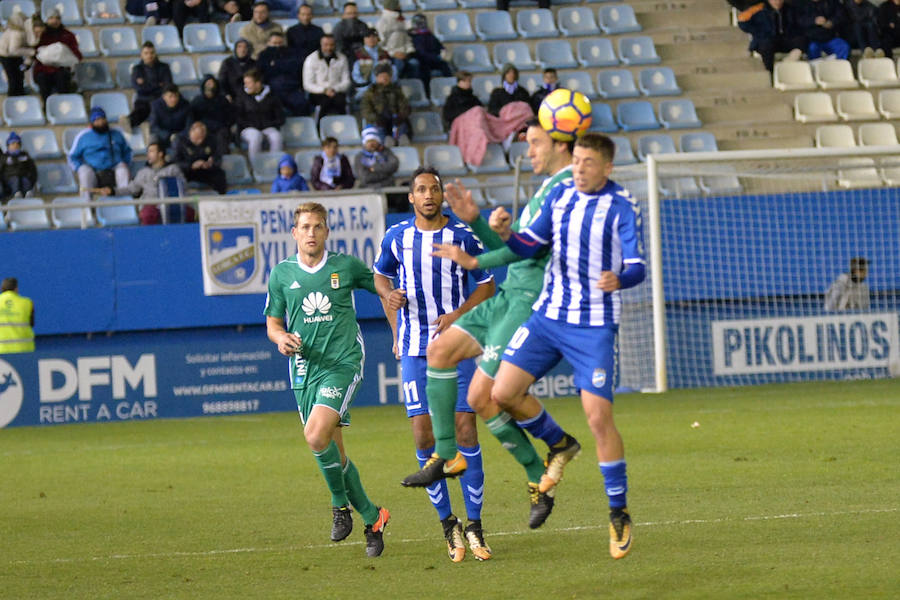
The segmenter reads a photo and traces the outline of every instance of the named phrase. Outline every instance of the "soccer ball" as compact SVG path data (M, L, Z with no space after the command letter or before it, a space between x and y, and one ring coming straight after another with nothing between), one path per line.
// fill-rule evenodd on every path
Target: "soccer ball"
M583 93L563 88L558 88L546 96L539 107L538 118L541 125L553 139L561 141L571 141L584 134L591 125L591 105L589 100Z

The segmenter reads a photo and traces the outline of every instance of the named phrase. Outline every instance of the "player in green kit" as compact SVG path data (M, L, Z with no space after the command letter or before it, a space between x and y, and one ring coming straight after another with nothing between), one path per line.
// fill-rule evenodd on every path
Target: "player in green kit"
M445 196L456 215L469 224L490 252L475 257L467 254L459 247L447 244L436 246L435 255L453 260L465 268L489 268L510 264L506 278L494 296L463 315L446 331L428 346L427 393L432 410L452 410L456 392L456 366L460 361L482 354L468 391L468 403L484 420L491 432L524 468L527 474L530 505L529 527L536 528L543 524L553 508L556 483L546 477L544 464L526 435L511 417L491 401L491 391L502 354L513 334L532 313L532 305L541 292L548 253L524 260L514 254L490 227L463 186L449 184ZM523 210L514 228L517 232L531 223L550 190L558 183L572 180L572 143L553 140L536 119L529 122L526 135L529 146L528 153L534 172L548 176ZM455 431L439 432L435 425L436 448L432 457L421 470L407 477L402 484L408 486L426 486L466 468L457 461L450 462L456 454ZM566 456L574 456L581 448L573 438L564 439ZM561 449L551 448L548 465ZM498 216L509 217L503 210Z
M277 345L279 352L290 358L291 383L304 429L304 435L332 495L333 519L331 538L335 542L345 539L352 531L351 503L364 519L367 556L377 557L384 551L383 531L390 518L389 511L372 503L364 491L357 468L345 453L341 428L350 425L349 408L362 380L365 350L353 303L352 290L363 289L376 293L372 271L360 260L351 256L326 252L325 243L328 236L327 211L321 204L311 202L298 205L294 212L294 226L291 231L298 248L297 254L282 261L271 271L265 312L268 338Z

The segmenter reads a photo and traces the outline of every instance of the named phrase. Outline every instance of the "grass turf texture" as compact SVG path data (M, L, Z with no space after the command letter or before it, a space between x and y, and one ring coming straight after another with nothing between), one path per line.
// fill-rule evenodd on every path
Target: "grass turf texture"
M586 446L581 458L568 466L554 512L541 530L528 530L524 473L482 427L487 489L483 519L495 559L481 564L469 555L461 565L448 561L439 523L423 491L401 488L400 479L415 469L411 435L401 406L356 409L344 439L372 499L392 511L382 558L365 558L362 520L356 513L352 536L339 544L330 543L330 497L302 437L297 415L282 414L0 430L1 490L0 598L343 598L768 598L897 597L900 529L900 445L897 441L900 386L893 380L673 391L662 395L621 395L616 402L617 423L626 441L631 489L628 500L636 522L634 553L619 562L609 558L605 499L591 439L577 400L552 400L547 407ZM455 511L464 512L457 482L450 482Z

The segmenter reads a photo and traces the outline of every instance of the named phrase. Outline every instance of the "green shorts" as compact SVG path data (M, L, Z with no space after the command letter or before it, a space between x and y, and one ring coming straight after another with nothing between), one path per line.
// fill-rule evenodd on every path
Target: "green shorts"
M482 354L478 367L493 379L499 367L503 352L514 333L532 314L532 305L538 294L518 290L513 295L501 288L496 294L460 317L453 325L463 330L479 343L482 349Z
M327 406L336 412L340 418L340 426L348 426L350 422L350 414L349 409L362 381L362 374L356 366L340 366L329 369L313 381L308 381L304 388L293 390L302 422L305 425L314 406L319 405Z

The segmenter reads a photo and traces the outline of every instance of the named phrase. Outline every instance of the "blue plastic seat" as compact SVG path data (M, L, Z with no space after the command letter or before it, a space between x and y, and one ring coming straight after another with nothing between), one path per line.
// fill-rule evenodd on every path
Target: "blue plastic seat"
M325 33L332 33L335 25L342 19L339 17L314 17L311 22L322 28ZM232 49L235 41L240 37L236 34L240 27L235 30L235 37L231 38L229 36L229 26L233 24L228 24L226 27L226 44ZM242 26L246 24L245 22L239 22L234 24Z
M616 66L619 64L619 60L614 51L611 41L607 38L591 38L577 41L577 59L583 67L603 67Z
M139 221L137 213L134 205L121 205L117 206L105 205L101 205L96 208L97 219L102 226L117 226L138 225ZM128 196L109 196L97 198L101 202L110 203L128 201L134 200Z
M622 37L618 39L618 54L622 63L628 65L659 64L661 60L656 51L655 46L652 40L649 36L636 36L632 37Z
M86 127L68 127L63 130L62 141L63 142L62 147L64 154L68 155L73 147L75 138Z
M409 178L412 174L421 164L418 150L413 146L396 146L391 149L399 161L399 167L394 176L396 178Z
M705 132L695 132L682 134L679 141L680 152L713 152L718 151L718 147L714 133Z
M238 154L226 154L222 156L222 161L221 165L226 174L226 180L229 185L245 185L253 182L253 178L250 172L246 158L242 155ZM301 172L306 177L308 177L308 172Z
M463 12L451 12L449 13L441 13L434 16L433 27L433 33L441 42L468 42L475 41L476 37L467 14Z
M38 187L41 193L51 195L63 195L77 193L78 188L71 170L67 164L59 163L38 162L36 165L38 176Z
M106 63L102 61L84 61L75 65L74 70L74 76L80 91L92 91L112 89L116 87L115 83L112 78L112 75Z
M436 77L431 79L429 85L430 91L431 103L436 107L442 107L451 91L456 84L456 77Z
M6 95L8 92L8 81L5 70L0 70L0 95Z
M411 136L414 142L418 143L427 142L446 142L448 136L444 129L440 116L436 112L430 111L423 111L410 114L411 131L412 130Z
M659 189L662 194L667 197L685 198L690 197L696 197L701 195L701 189L698 185L694 177L688 176L661 178L659 181Z
M36 10L36 6L33 0L3 0L0 4L0 20L5 25L17 6L26 18L35 14Z
M217 78L222 62L230 55L224 54L205 54L197 57L197 69L198 77L201 79L207 75L211 75Z
M474 73L483 72L493 72L494 68L485 45L478 43L473 43L469 44L457 44L452 51L452 61L458 70L466 70Z
M520 164L520 171L531 172L533 169L530 160L527 155L528 151L528 142L518 141L510 144L508 155L508 163L510 168L514 168L516 160L519 156L523 157Z
M553 38L559 36L559 32L554 23L553 13L548 9L528 9L520 10L517 14L516 23L519 34L525 38Z
M467 168L474 174L484 174L507 173L511 170L508 163L503 149L501 145L497 143L488 143L486 149L482 164L477 166L470 163L466 163Z
M191 53L225 52L225 46L217 24L211 23L189 23L185 25L183 32L183 41L185 49Z
M634 154L630 140L624 136L614 135L609 137L614 143L616 148L613 162L614 166L625 166L637 163L638 161Z
M321 154L321 150L300 150L294 156L298 166L298 172L309 180L311 177L311 172L314 159Z
M620 127L625 131L652 130L662 128L656 117L651 103L643 100L622 102L617 107L617 117Z
M631 98L641 96L636 86L633 75L631 71L627 69L606 69L599 72L597 78L597 82L598 92L601 97L608 99Z
M0 211L0 231L5 231L7 230L7 226L3 211Z
M9 227L12 231L49 229L51 225L46 211L43 207L44 201L39 198L14 198L9 200L8 205L11 207L32 207L28 210L24 210L8 211L7 216L9 223Z
M155 25L153 26L145 26L141 32L141 41L144 42L150 41L154 44L157 54L180 54L184 52L180 37L177 28L173 25Z
M677 84L674 73L670 67L648 67L641 70L639 74L639 88L644 95L653 96L679 95L683 92Z
M448 144L429 145L424 149L423 163L428 166L433 166L445 177L466 175L468 172L462 158L461 151L457 146Z
M557 14L558 26L563 35L567 37L576 36L594 36L600 34L600 30L595 20L593 11L590 8L582 6L575 7L566 7L559 9Z
M527 90L530 95L533 95L543 84L543 73L522 73L518 82L520 86Z
M605 133L613 133L618 132L619 128L617 123L613 116L612 110L610 104L599 102L592 102L592 122L589 131L597 131Z
M139 62L132 59L124 59L116 61L115 65L115 79L116 87L122 89L131 89L131 79L130 79L132 67Z
M712 175L706 175L699 178L699 185L702 191L709 195L733 195L742 193L743 189L735 169L733 165L720 165L717 170L722 172L720 174Z
M496 0L458 0L460 7L464 9L487 8L496 8Z
M198 78L194 63L191 57L187 55L175 55L166 57L165 62L168 63L172 74L173 82L179 86L183 86L196 85L198 82Z
M62 24L66 26L73 26L82 25L84 22L82 18L78 4L75 0L48 0L41 3L41 18L46 23L48 17L51 12L55 10L59 11L61 18Z
M370 14L378 12L378 9L373 1L374 0L356 0L358 13L363 14ZM338 12L342 12L343 6L345 2L342 0L335 0L333 3L334 11ZM456 8L455 2L453 8ZM295 19L293 23L297 23Z
M334 12L334 8L329 0L308 0L306 4L309 4L313 10L313 15L329 15Z
M668 154L677 152L674 141L670 135L662 133L657 134L652 134L641 136L638 140L638 159L642 162L646 162L647 156L651 154Z
M424 11L452 10L456 10L459 6L455 0L417 0L417 3L420 9Z
M119 0L84 0L84 18L89 25L99 25L124 24L125 18Z
M478 75L473 77L472 82L472 89L474 93L485 106L488 104L492 90L500 85L500 78L495 74L489 75Z
M51 210L51 219L55 228L82 228L83 224L88 227L92 227L96 224L90 209L86 207L78 208L66 207L67 204L81 203L87 201L79 196L65 196L54 198L51 203L53 207Z
M504 64L509 63L513 64L520 70L535 70L538 66L532 59L530 51L526 43L519 41L511 42L499 42L494 45L493 52L493 61L498 71L502 69Z
M673 129L696 128L702 127L702 123L697 116L694 104L690 99L684 99L666 100L659 103L659 119L663 126L668 129Z
M251 167L253 175L253 180L257 183L270 183L276 179L279 173L278 164L284 152L261 152L251 160Z
M598 20L599 26L605 34L610 35L642 31L642 27L637 21L634 10L629 4L615 4L603 6L598 9Z
M46 103L47 118L51 124L56 125L86 124L88 120L88 116L84 104L84 97L80 94L53 94L48 97Z
M99 33L99 45L101 53L106 56L122 56L137 57L139 54L139 45L134 30L130 27L103 27Z
M130 133L121 130L114 126L113 129L119 130L122 134L132 151L133 157L143 156L146 155L147 149L147 144L142 131L140 128L136 128Z
M230 22L225 25L225 33L224 40L228 49L233 49L236 42L240 37L240 29L247 24L245 21L239 21L235 22ZM325 33L330 33L330 30L326 30Z
M315 147L320 147L321 144L315 120L311 117L299 116L301 117L288 117L281 129L283 143L285 147L290 148Z
M560 40L541 40L537 41L535 46L536 54L536 60L541 68L546 68L550 67L558 69L566 69L578 67L578 63L573 54L571 46L568 40L564 39Z
M334 137L340 145L357 146L361 144L361 137L358 125L356 119L349 115L326 115L320 119L319 127L320 139L328 137Z
M53 131L49 129L26 129L21 131L22 146L34 160L55 159L62 158L62 154L55 135Z
M92 109L97 106L103 108L106 113L108 122L115 123L121 116L130 114L130 107L126 95L121 92L114 91L112 92L102 92L94 94L91 98L90 103L90 108Z
M473 201L479 206L482 207L488 206L488 202L484 195L483 189L474 187L480 183L477 178L471 177L459 177L460 183L468 189L471 193Z
M398 79L397 83L402 89L404 93L407 97L412 108L425 108L430 106L430 102L426 94L424 86L421 80L417 78L411 79Z
M20 96L16 97L8 97L3 100L2 110L4 121L11 127L20 127L38 125L44 125L45 121L39 98L35 96Z
M495 184L499 184L485 189L485 193L487 197L489 204L493 205L512 206L515 193L515 182L513 176L495 176L490 178L490 183ZM525 186L519 185L518 201L520 206L527 202L529 198L524 187Z
M475 31L479 38L486 41L511 40L519 37L513 26L509 11L496 10L480 12L476 14L475 23Z
M93 33L89 28L80 28L76 27L69 30L76 36L79 50L84 58L92 58L100 55L100 52L95 40Z
M589 73L580 70L578 71L571 71L561 72L558 74L560 86L574 91L578 91L584 94L589 98L593 99L598 97Z

